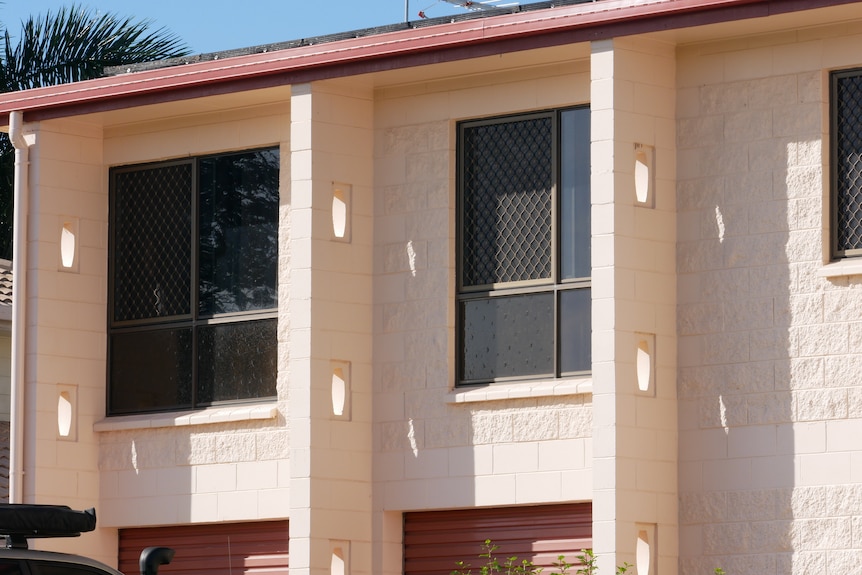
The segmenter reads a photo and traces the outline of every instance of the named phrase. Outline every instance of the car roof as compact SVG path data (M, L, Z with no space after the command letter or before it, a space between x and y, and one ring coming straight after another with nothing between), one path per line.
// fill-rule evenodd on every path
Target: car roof
M11 559L31 561L46 561L66 563L81 565L101 570L109 573L113 575L123 575L121 572L99 561L82 556L71 554L30 549L4 548L0 547L0 559Z

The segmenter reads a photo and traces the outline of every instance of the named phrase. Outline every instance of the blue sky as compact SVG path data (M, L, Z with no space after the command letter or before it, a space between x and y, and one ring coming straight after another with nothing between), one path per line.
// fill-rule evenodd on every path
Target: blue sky
M167 27L188 43L194 53L203 53L277 42L400 22L405 21L405 0L147 0L132 2L125 0L76 0L78 4L98 11L154 21L156 27ZM20 22L32 14L42 14L72 3L58 0L0 0L0 20L14 37L20 29ZM430 17L444 16L464 12L461 8L449 5L444 0L409 0L410 20L417 20L420 9Z

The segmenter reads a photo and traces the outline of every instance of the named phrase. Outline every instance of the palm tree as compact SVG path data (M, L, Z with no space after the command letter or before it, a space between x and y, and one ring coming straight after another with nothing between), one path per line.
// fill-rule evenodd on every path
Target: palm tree
M22 32L18 41L14 43L8 29L4 33L4 50L0 58L0 92L8 92L95 78L103 75L105 67L125 65L187 55L190 51L184 42L164 28L151 30L151 21L136 21L131 18L121 18L114 14L99 14L80 6L73 6L22 21ZM12 219L14 151L6 133L0 136L0 258L11 259L12 247Z

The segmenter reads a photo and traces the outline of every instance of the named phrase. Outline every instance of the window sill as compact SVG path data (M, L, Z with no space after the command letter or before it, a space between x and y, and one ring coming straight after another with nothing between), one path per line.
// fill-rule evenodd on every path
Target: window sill
M820 268L817 272L817 276L821 277L830 278L857 275L862 275L862 258L854 257L828 263Z
M453 404L481 402L500 400L580 395L592 393L592 377L582 377L581 378L560 380L540 380L536 381L488 385L469 388L456 388L447 395L447 403Z
M162 413L150 413L106 418L94 424L93 429L97 432L191 426L230 422L274 419L278 412L276 403L264 403L215 407L202 410Z

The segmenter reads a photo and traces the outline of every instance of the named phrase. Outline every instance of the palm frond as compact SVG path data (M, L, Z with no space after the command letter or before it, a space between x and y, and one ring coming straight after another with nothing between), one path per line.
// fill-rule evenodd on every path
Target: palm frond
M89 79L101 76L105 67L157 60L189 54L189 50L179 38L164 28L151 30L151 21L121 18L114 14L98 14L74 4L68 8L61 8L55 13L49 12L41 17L31 17L24 22L20 40L14 45L7 30L5 35L0 90L12 91Z
M189 51L185 43L164 28L151 30L152 23L147 20L138 21L109 14L100 15L78 6L73 5L39 17L32 16L23 23L19 41L14 43L7 27L3 32L0 56L0 92L8 92L93 78L101 76L105 67L157 60L186 55ZM12 258L13 174L14 151L6 133L0 133L0 258Z

